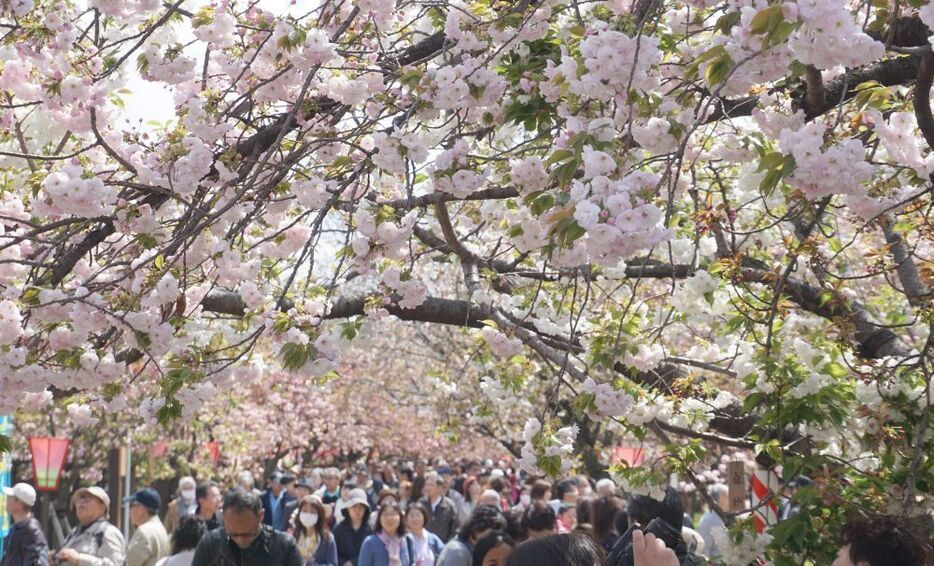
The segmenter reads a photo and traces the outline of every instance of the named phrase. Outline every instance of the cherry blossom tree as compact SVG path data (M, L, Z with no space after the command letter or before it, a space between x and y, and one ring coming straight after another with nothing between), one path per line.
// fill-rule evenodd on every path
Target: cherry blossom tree
M419 345L402 326L452 327L458 334L442 352L470 368L458 404L482 418L488 391L523 418L519 462L530 472L558 475L574 467L581 438L606 425L664 446L665 456L645 467L612 469L631 490L657 490L673 472L695 483L712 450L753 450L761 466L781 471L781 487L799 473L817 478L817 487L794 494L804 512L757 537L747 514L726 512L730 561L741 564L762 553L779 563L826 561L834 545L827 535L851 513L929 517L932 503L932 275L931 174L934 5L922 0L477 0L322 0L285 6L273 1L2 0L0 271L1 409L80 396L68 409L78 423L132 407L142 419L167 424L199 414L217 391L248 390L262 374L351 381L367 377L340 370L361 354L388 361ZM134 81L168 93L176 113L166 124L136 124L123 121ZM353 345L373 326L385 333L379 351ZM452 368L437 384L460 383Z

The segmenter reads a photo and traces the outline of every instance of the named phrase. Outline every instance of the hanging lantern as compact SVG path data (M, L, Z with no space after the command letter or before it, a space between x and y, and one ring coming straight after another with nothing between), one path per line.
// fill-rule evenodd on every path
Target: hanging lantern
M32 456L32 461L35 478L35 488L40 491L56 491L59 486L62 470L66 460L69 443L68 438L42 437L30 437L28 440Z
M153 443L150 449L150 453L153 457L158 458L164 457L168 452L169 446L167 442L159 440Z
M625 462L631 467L639 466L643 463L645 454L644 450L641 446L637 447L617 446L619 447L614 448L612 454L612 460L615 462Z
M220 457L220 451L218 442L214 440L210 440L206 445L209 451L212 463L215 465L217 464Z

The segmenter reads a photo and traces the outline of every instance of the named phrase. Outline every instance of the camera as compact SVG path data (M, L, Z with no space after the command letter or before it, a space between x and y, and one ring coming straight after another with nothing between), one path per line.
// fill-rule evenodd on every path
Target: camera
M680 558L684 555L685 547L680 530L661 518L656 518L651 520L644 529L638 523L634 524L620 537L611 550L606 562L607 566L633 566L633 548L632 539L634 530L641 529L646 534L650 533L664 542L667 547L673 550Z

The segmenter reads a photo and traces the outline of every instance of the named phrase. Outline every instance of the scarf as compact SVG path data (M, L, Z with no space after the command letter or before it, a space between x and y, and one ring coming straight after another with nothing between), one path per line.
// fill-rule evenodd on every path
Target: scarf
M317 532L312 529L311 534L299 537L297 541L299 550L302 557L306 560L312 560L319 544Z
M416 566L433 566L435 563L435 556L431 548L428 543L428 537L426 536L419 537L412 535L415 542L414 547L415 555L413 563Z
M383 543L387 550L389 557L389 566L402 566L401 555L401 547L404 540L400 537L387 535L385 532L379 532L378 537Z

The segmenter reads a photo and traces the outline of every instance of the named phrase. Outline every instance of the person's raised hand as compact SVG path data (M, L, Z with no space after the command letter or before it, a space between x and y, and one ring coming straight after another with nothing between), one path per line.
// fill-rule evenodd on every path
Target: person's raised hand
M634 566L680 566L680 562L672 549L667 548L664 542L651 533L644 535L642 531L637 529L633 533L632 541L633 549Z

